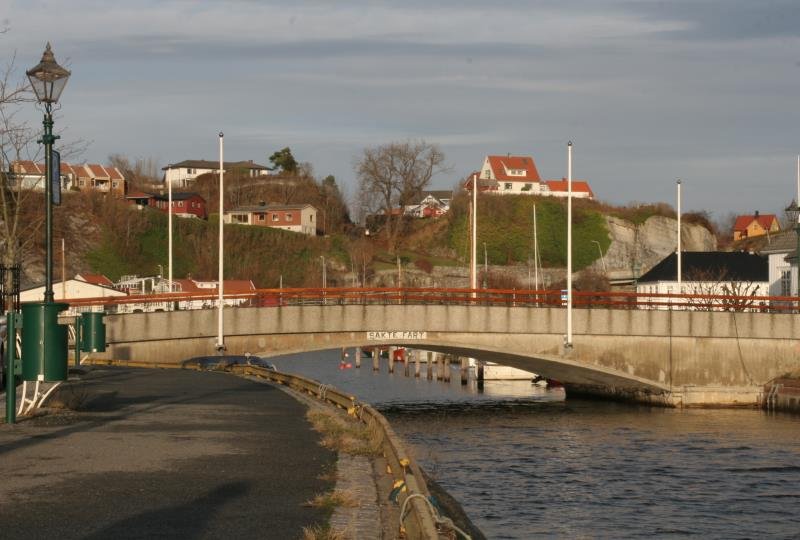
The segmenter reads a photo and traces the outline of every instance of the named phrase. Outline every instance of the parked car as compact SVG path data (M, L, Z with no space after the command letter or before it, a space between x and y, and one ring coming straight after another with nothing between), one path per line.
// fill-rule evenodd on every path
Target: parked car
M272 371L276 371L274 364L267 360L256 355L246 353L243 355L237 355L203 356L195 357L182 362L182 367L192 367L196 366L204 370L220 370L235 365L250 365L264 368Z

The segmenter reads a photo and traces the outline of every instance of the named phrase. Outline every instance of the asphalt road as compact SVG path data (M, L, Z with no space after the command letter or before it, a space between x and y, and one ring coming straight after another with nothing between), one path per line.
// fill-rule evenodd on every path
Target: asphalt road
M62 394L62 399L79 409L28 420L14 426L0 425L0 537L13 539L128 538L301 538L303 527L324 522L326 512L302 505L305 501L334 487L330 480L319 480L319 475L334 470L336 455L318 445L319 437L305 420L305 407L277 388L221 373L94 367Z

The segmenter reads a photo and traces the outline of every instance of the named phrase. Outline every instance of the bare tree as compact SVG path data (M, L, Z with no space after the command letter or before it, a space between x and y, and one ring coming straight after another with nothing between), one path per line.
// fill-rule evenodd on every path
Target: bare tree
M364 149L363 155L356 162L354 167L359 180L359 206L365 209L382 211L386 218L385 231L389 249L393 252L397 249L397 241L405 206L411 203L429 184L434 175L447 170L444 164L445 156L437 145L417 141L394 142L381 146Z

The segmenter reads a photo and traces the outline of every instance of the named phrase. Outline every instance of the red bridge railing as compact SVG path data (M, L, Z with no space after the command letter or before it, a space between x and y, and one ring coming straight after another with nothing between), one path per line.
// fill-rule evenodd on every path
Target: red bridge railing
M285 288L281 289L260 289L244 293L224 294L225 304L258 307L305 305L396 304L419 305L485 305L527 307L567 307L561 290L532 290L432 288ZM740 296L716 294L669 294L626 292L621 291L599 292L573 291L573 307L577 309L601 308L615 309L688 310L705 311L800 312L800 297ZM173 293L94 298L70 299L65 301L79 311L102 305L108 312L166 311L177 309L200 309L217 307L217 292L211 292Z

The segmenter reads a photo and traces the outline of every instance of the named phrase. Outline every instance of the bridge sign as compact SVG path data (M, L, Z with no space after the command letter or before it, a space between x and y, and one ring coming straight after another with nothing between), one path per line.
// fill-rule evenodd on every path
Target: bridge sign
M427 332L423 331L367 331L367 340L380 341L407 340L422 340L427 339Z

